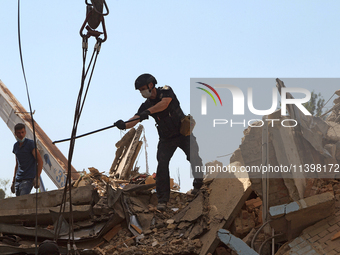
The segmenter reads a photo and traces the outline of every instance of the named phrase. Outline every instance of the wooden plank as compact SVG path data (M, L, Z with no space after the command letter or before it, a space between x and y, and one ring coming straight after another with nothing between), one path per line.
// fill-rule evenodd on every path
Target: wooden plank
M130 224L132 228L133 227L140 235L142 232L142 230L140 228L133 224Z
M119 179L123 179L125 180L129 179L131 171L130 166L133 159L133 157L137 148L140 143L139 144L139 139L143 130L143 126L141 125L139 125L137 129L134 137L127 152L126 159L125 163L124 161L124 166L119 177Z
M114 227L107 233L102 237L108 242L122 229L121 224L119 224Z

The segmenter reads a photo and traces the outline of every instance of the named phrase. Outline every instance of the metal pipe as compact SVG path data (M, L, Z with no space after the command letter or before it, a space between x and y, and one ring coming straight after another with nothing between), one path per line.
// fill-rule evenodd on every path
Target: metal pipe
M103 128L93 131L87 133L74 137L74 139L80 138L91 134L95 133L111 128L115 127L114 123L113 125ZM71 140L71 138L67 138L67 139L60 140L52 142L53 144L67 141ZM125 122L126 123L132 122L141 119L139 118L134 118L136 119L132 119Z

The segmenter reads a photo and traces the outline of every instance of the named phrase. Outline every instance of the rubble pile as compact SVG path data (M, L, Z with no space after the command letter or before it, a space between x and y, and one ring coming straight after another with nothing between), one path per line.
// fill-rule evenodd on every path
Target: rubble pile
M220 198L222 188L227 196L231 196L230 190L224 188L223 183L229 182L230 189L235 189L235 196L237 190L243 190L244 185L235 179L207 179L199 193L194 197L190 193L186 194L172 190L166 211L162 212L156 209L157 199L153 184L145 184L145 180L151 179L142 175L130 179L128 183L116 182L113 178L107 177L94 168L89 168L89 173L83 172L80 178L73 183L72 192L73 215L75 240L80 251L90 250L97 254L201 254L202 248L207 245L203 236L216 238L215 228L225 224L227 219L231 227L233 221L229 218L237 219L233 225L233 233L243 237L249 229L259 224L261 202L258 197L240 205L238 197L233 201L239 209L243 206L244 210L226 210L230 201L215 205ZM33 246L32 239L35 234L34 229L26 230L35 226L35 195L31 194L15 198L4 199L5 210L3 206L0 211L0 231L3 236L18 236L22 238L16 241L17 248L28 252ZM39 227L38 236L39 240L55 238L56 222L62 200L63 190L57 190L38 194L38 223ZM65 250L68 236L68 208L66 205L66 212L62 214L65 220L66 227L62 228L58 241L59 245ZM249 196L251 189L248 185L245 200ZM245 223L246 215L249 219ZM144 176L144 182L140 181ZM175 184L175 189L179 186ZM241 229L246 227L246 231Z
M157 197L155 191L155 176L148 173L141 174L133 164L141 147L141 127L128 133L116 144L117 152L108 177L95 168L89 168L89 172L83 171L78 180L74 181L72 189L73 225L75 240L80 254L98 254L102 255L117 254L198 254L202 255L271 254L272 247L277 255L300 254L340 254L340 180L339 176L340 148L340 97L334 100L334 107L330 110L331 114L324 121L321 117L306 116L297 108L293 106L288 107L289 117L281 116L279 112L275 112L268 118L282 120L290 118L299 121L295 128L286 128L281 125L268 126L268 142L263 142L265 128L261 122L254 123L244 131L242 142L231 158L229 166L240 172L240 168L258 169L264 164L284 168L290 168L296 171L270 173L267 184L257 172L234 174L215 173L205 177L202 188L195 196L179 192L179 186L171 180L171 193L167 208L164 212L157 210ZM39 241L55 238L57 226L61 226L58 241L63 253L67 253L66 246L69 234L69 200L64 213L59 214L63 193L63 189L54 191L39 193L36 200L35 194L1 200L0 215L0 254L12 254L21 253L34 254L35 219L37 203L38 225L37 234ZM219 161L208 162L206 166L222 166ZM268 154L265 159L263 151L264 143L268 146ZM279 90L285 85L278 79ZM340 96L340 89L335 94ZM274 238L273 248L271 242Z

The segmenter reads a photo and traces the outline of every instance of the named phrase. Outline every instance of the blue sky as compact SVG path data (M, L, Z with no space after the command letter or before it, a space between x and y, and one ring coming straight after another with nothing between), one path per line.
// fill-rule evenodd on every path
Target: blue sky
M160 86L171 85L179 99L184 112L190 113L190 78L259 77L339 77L339 3L335 1L151 1L108 1L110 14L105 18L108 38L102 47L78 129L78 135L110 125L118 119L126 120L134 115L143 100L138 92L134 90L134 81L138 75L148 72L156 77ZM36 111L34 118L52 140L70 137L76 100L79 88L82 63L81 39L79 30L85 18L85 1L70 1L67 5L54 1L21 1L21 32L22 48L32 107ZM2 11L1 43L0 78L27 110L28 105L19 57L17 27L17 1L8 1ZM78 171L92 167L107 173L114 158L115 144L123 134L115 128L77 140L72 163ZM15 140L5 123L0 121L0 140L1 178L12 180L15 160L11 151ZM182 192L191 189L190 169L183 153L179 149L170 163L171 176L176 178L176 171L180 169ZM143 122L148 142L149 167L151 172L157 171L156 150L158 137L153 120ZM239 135L232 135L222 155L233 152L240 144L243 130L239 129ZM321 92L326 101L337 88L312 87L311 91ZM66 157L68 153L68 142L57 145ZM144 150L139 159L141 170L145 169ZM94 38L89 40L89 53L93 52ZM55 186L45 179L46 186L51 190Z

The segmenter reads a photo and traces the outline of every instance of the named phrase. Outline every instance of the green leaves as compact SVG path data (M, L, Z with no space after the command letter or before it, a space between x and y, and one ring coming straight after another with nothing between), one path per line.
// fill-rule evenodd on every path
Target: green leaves
M321 93L316 94L313 89L313 91L311 93L311 99L307 102L302 105L314 116L318 116L322 115L322 110L324 106L325 102L325 101L322 97Z

